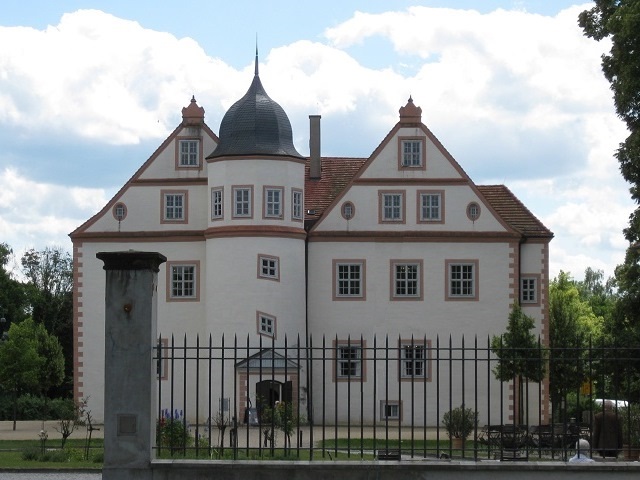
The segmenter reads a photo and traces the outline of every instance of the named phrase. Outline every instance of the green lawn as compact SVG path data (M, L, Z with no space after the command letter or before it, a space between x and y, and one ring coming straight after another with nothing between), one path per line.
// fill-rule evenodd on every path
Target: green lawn
M60 441L48 441L45 446L45 455L42 459L42 446L39 440L0 440L0 467L14 469L43 469L60 468L83 469L94 469L98 470L102 469L103 447L103 439L92 439L88 460L84 460L85 444L85 439L68 439L64 450L60 450ZM25 455L30 458L38 455L39 459L25 459Z

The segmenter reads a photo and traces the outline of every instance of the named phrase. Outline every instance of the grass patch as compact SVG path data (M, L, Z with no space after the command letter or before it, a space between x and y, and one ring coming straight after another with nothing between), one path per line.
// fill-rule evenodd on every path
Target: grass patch
M55 441L48 441L44 453L39 440L0 440L0 464L2 468L19 469L48 469L57 468L80 469L92 469L101 470L104 456L103 439L92 439L88 460L84 460L85 444L85 439L68 439L64 450L59 449L59 443Z

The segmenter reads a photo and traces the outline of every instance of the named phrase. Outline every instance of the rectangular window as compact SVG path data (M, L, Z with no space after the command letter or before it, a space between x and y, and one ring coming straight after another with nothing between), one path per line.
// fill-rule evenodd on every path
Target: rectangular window
M392 262L393 274L394 276L392 297L421 297L420 272L420 263L398 263Z
M420 221L425 222L438 222L442 220L442 193L420 193L420 203L419 207L420 215Z
M276 339L276 318L270 315L261 312L257 312L258 334L272 338Z
M526 303L533 304L538 303L537 284L537 277L521 277L521 303Z
M448 297L451 299L477 299L477 261L468 262L464 261L447 261L448 269Z
M292 211L291 215L293 220L303 220L303 193L301 190L293 189L292 192Z
M211 193L211 216L212 220L217 219L223 219L223 187L218 188L212 188Z
M279 258L271 256L263 255L258 255L258 270L259 268L258 277L263 278L277 280L279 279Z
M427 347L423 342L401 343L400 350L400 357L401 367L400 369L401 377L406 379L417 378L422 379L427 378Z
M353 297L362 298L364 291L364 268L363 263L334 263L335 275L335 297Z
M252 218L252 191L250 187L234 187L233 190L234 205L233 216L239 218Z
M422 165L422 140L402 140L402 166L407 167L418 167Z
M171 298L195 298L196 294L196 267L193 265L171 265Z
M380 192L380 202L381 222L404 222L404 193L400 192Z
M187 206L187 191L162 191L163 207L163 222L186 222Z
M199 151L200 149L199 144L199 140L191 139L187 140L179 140L179 166L184 167L195 167L199 166Z
M352 346L337 346L337 376L340 378L360 378L361 374L361 364L362 352L360 344L356 346L350 345Z
M401 420L401 407L400 402L394 401L380 400L380 420Z
M269 218L282 218L282 204L283 188L271 188L265 187L264 194L264 217Z

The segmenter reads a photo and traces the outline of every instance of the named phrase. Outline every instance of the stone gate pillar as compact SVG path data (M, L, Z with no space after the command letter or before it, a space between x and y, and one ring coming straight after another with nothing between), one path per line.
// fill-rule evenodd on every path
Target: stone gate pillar
M106 272L105 315L104 460L103 480L146 480L152 478L151 466L152 450L155 434L154 415L155 409L155 369L153 365L153 347L156 341L157 322L156 317L157 291L157 273L160 266L167 258L157 252L128 252L100 252L95 256L103 261Z

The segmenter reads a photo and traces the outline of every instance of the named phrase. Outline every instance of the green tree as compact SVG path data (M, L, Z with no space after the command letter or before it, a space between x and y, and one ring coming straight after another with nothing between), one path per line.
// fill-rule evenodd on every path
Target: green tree
M38 391L45 393L52 387L58 386L64 378L64 359L60 345L54 336L49 335L42 324L36 324L30 317L21 322L12 324L6 338L0 342L0 385L11 394L13 405L13 429L16 430L17 410L17 401L20 394ZM46 418L46 410L42 418Z
M0 342L0 384L4 390L10 393L13 405L13 430L16 430L17 410L17 400L19 395L25 392L37 390L39 377L38 370L42 363L37 348L37 342L35 338L35 326L31 318L18 323L12 323L8 333L8 338Z
M629 133L626 139L620 143L616 153L622 175L629 183L631 196L637 207L630 216L628 226L624 231L625 238L630 242L623 264L618 266L615 273L619 296L611 322L605 322L606 344L616 347L622 355L633 350L640 343L640 248L640 175L640 0L595 0L593 8L580 13L579 24L583 29L585 35L598 41L605 39L612 41L610 51L602 56L602 70L611 86L617 115L626 123ZM636 398L640 395L640 365L633 361L623 361L605 380L613 382L613 389L621 388L624 381L628 393Z
M550 288L549 314L550 318L549 361L549 375L551 400L554 406L558 406L568 393L577 391L582 383L590 377L589 352L588 348L591 342L599 342L603 329L603 317L596 316L591 305L587 299L589 291L593 290L595 278L591 269L584 283L574 281L568 273L562 271L551 283ZM559 409L554 408L554 413L560 413Z
M71 255L60 247L48 248L38 251L32 249L25 252L21 259L22 270L27 280L25 291L31 310L31 315L35 322L43 324L48 332L58 338L63 351L66 366L64 388L56 393L63 396L70 395L72 390L73 368L73 265Z
M4 322L0 323L0 336L7 331L11 322L18 322L26 318L26 298L23 284L16 280L13 275L11 265L13 261L13 251L10 246L5 243L0 243L0 318L5 318Z
M498 361L493 370L495 377L502 382L514 381L519 389L518 404L515 404L516 400L514 396L514 409L517 413L519 422L523 421L523 390L524 380L536 382L541 382L545 376L545 352L536 336L532 331L535 326L534 319L523 313L521 308L518 304L514 304L509 316L506 332L501 335L493 336L491 342L491 350L498 357Z

